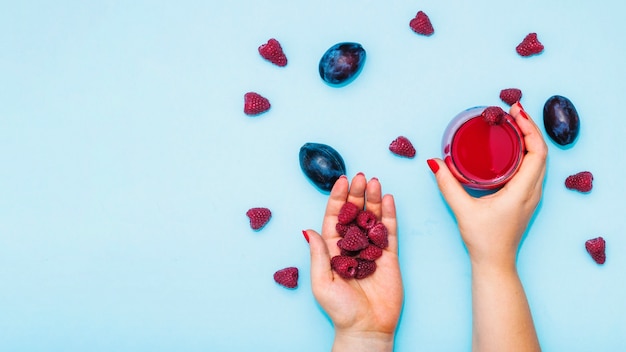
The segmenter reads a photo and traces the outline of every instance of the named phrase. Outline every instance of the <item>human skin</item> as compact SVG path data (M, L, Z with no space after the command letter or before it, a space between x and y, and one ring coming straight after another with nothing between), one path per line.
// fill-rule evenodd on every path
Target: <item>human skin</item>
M441 159L429 159L428 164L435 176L439 189L455 216L461 236L467 248L470 257L472 278L473 332L472 346L474 351L540 351L540 347L527 299L516 266L518 249L522 238L541 198L544 177L546 169L547 147L540 130L524 110L520 103L516 103L511 107L510 112L522 131L527 151L519 170L515 176L501 189L495 193L478 198L470 196L454 177Z
M336 352L347 351L392 351L404 296L398 258L397 224L394 197L382 194L381 185L378 179L372 178L368 182L363 174L359 173L350 181L344 176L337 180L330 193L322 225L321 235L312 229L302 231L310 244L312 290L315 298L331 319L335 330L335 334L332 351ZM330 258L341 253L336 243L341 238L335 228L340 208L346 202L354 203L360 208L365 208L373 212L376 216L388 229L389 245L383 252L382 256L376 260L377 268L373 274L363 279L344 279L331 269Z

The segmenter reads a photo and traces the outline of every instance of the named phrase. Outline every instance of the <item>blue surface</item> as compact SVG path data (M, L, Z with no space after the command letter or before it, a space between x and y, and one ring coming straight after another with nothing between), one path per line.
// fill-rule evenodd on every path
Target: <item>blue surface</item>
M450 118L469 106L501 104L497 96L501 88L520 87L527 112L540 121L544 101L555 93L572 99L581 117L581 133L573 148L561 148L551 141L544 197L519 254L519 270L526 289L544 351L622 351L626 349L626 259L624 158L626 122L623 112L626 48L623 2L559 1L398 1L392 5L379 1L256 2L242 1L112 1L6 2L0 12L0 344L1 351L321 351L330 349L333 329L310 292L308 249L300 230L319 227L327 196L314 189L298 168L298 149L307 141L333 145L344 156L350 176L360 171L381 179L383 191L396 195L406 299L397 336L397 351L469 351L471 336L470 267L453 219L439 193L425 160L440 155L440 137ZM332 88L322 82L316 69L320 56L340 40L361 42L369 57L359 77L346 87ZM290 62L281 69L263 60L255 50L273 36L281 42ZM271 99L272 110L254 119L243 114L243 93L254 90ZM566 190L562 184L566 176L585 169L594 172L594 190L588 195ZM542 55L521 59L513 50L528 32L537 32L546 49ZM273 271L293 265L301 269L299 289L289 291L272 282ZM245 213L248 207L268 206L275 215L261 232L250 230ZM598 267L584 250L584 241L599 235L607 240L607 263ZM418 151L413 160L394 157L386 147L399 135L408 136ZM415 35L407 25L419 9L428 13L436 32L431 38Z

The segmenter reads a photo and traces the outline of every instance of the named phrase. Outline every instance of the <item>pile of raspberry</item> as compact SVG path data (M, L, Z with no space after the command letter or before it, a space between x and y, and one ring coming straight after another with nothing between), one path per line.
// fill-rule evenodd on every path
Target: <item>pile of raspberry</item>
M383 253L383 249L388 247L388 231L384 224L378 220L375 214L369 210L359 209L354 203L346 202L342 207L339 213L336 228L338 233L342 238L336 244L341 250L340 254L331 258L331 267L337 274L346 279L362 279L374 273L376 269L376 259L380 258Z

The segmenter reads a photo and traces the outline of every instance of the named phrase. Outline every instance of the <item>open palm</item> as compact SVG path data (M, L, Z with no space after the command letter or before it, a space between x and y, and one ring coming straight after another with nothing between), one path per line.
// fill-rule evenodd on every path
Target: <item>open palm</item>
M334 324L337 334L378 336L393 339L401 311L403 299L403 290L398 259L397 225L394 200L391 195L382 195L380 182L374 178L368 182L363 174L357 174L350 185L346 177L338 179L331 191L322 225L322 236L312 230L307 230L311 249L311 276L313 293L318 302L327 313ZM389 246L383 251L383 255L376 260L377 268L373 274L363 279L343 279L331 269L330 258L341 253L336 242L341 238L335 228L339 211L346 201L373 212L380 221L387 227L389 238Z

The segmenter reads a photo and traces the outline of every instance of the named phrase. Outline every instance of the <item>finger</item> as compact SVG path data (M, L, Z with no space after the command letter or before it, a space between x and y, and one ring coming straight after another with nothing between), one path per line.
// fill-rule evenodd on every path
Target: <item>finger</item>
M310 249L311 269L311 282L314 291L326 285L333 280L333 275L330 263L330 255L326 243L320 235L315 230L305 230L308 236Z
M522 161L519 171L507 185L510 189L516 189L520 192L527 192L536 190L541 188L545 172L547 155L548 149L539 127L522 108L520 104L516 103L511 108L510 112L522 132L527 152Z
M526 111L524 111L520 103L519 102L511 106L510 113L515 119L515 120L523 134L526 146L526 150L530 153L543 154L547 154L547 146L541 132L539 127Z
M398 253L397 223L396 210L395 205L395 201L392 195L387 194L382 197L381 206L382 212L381 221L387 229L388 233L388 239L389 243L388 250L394 253Z
M377 178L372 178L367 184L365 192L365 202L366 200L365 208L375 214L377 219L381 219L382 213L381 214L382 203L382 199L381 184Z
M367 181L363 173L359 173L353 177L349 192L347 201L352 203L356 205L360 209L364 208L365 202L365 192Z
M339 236L335 229L335 226L337 222L337 217L341 208L346 201L348 194L349 183L346 177L342 175L335 183L330 193L325 212L322 224L322 236L326 239L334 238Z
M455 214L460 210L470 206L473 199L451 172L444 161L438 158L433 158L431 162L435 162L437 167L434 172L436 180L440 191L444 198ZM432 166L430 170L433 170Z

